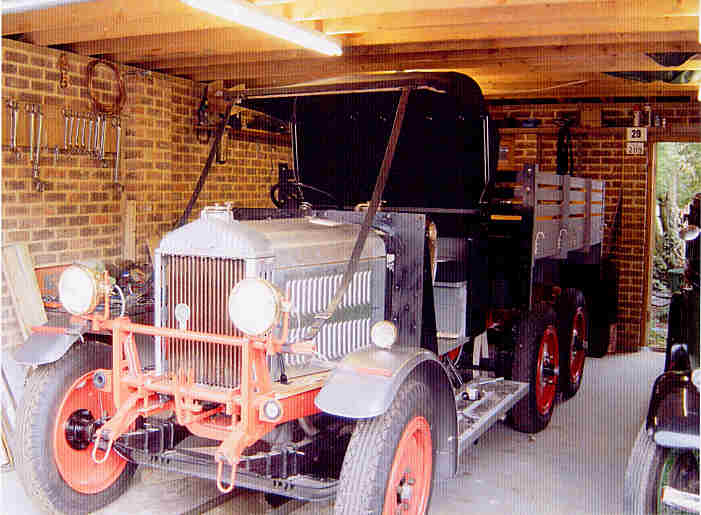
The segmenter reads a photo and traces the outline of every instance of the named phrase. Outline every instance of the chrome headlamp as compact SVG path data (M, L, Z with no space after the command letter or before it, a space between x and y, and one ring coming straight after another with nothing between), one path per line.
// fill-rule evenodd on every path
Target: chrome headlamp
M262 279L248 278L242 280L236 284L229 295L228 308L230 319L237 328L247 335L254 336L265 334L277 324L282 312L282 296L276 287L269 282Z
M90 313L95 309L99 302L101 294L104 294L104 288L101 283L99 272L82 265L75 264L68 267L60 276L58 287L59 299L64 308L70 313L74 315L82 315Z
M398 335L398 330L396 325L390 321L383 320L376 323L372 326L370 336L373 343L380 348L389 349L396 342Z

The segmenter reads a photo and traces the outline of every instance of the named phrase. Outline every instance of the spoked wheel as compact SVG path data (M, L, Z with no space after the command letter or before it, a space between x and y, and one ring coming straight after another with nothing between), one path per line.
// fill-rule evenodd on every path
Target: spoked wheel
M113 501L125 490L136 469L136 465L129 463L113 450L102 464L92 461L92 436L105 418L114 414L115 410L110 394L102 392L93 385L93 376L97 369L111 367L111 350L109 346L93 343L77 344L55 363L38 367L28 375L23 398L18 414L18 434L24 435L18 445L18 471L27 494L46 511L62 513L86 513L94 511Z
M558 330L560 346L560 360L562 371L560 383L563 394L568 398L574 396L580 388L583 374L587 348L588 326L587 313L584 296L581 291L573 289L566 289L561 296L558 312Z
M548 304L540 304L531 312L527 313L515 324L513 329L515 346L512 379L529 383L529 393L510 410L509 419L514 428L520 431L530 433L538 432L547 426L554 410L559 373L559 352L554 313Z
M334 514L339 515L355 515L361 513L372 513L386 515L397 515L401 514L420 515L426 513L431 494L434 469L435 450L434 445L435 439L431 428L436 426L435 402L431 398L428 386L419 380L408 380L401 387L389 409L382 415L372 419L361 420L357 424L346 452L341 472Z
M699 454L697 450L671 449L660 447L648 436L643 423L629 459L626 471L624 487L624 505L625 513L629 515L658 514L679 514L688 512L673 508L662 503L662 496L665 485L681 491L698 494L699 490Z

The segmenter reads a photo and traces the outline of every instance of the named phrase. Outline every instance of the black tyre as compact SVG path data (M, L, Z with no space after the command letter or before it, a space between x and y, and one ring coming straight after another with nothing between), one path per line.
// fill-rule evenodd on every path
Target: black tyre
M411 379L403 384L390 407L384 414L374 418L358 421L344 458L334 512L336 515L387 514L403 513L420 514L426 513L431 494L434 472L436 435L432 433L436 425L435 401L431 397L429 388L425 383Z
M555 313L548 304L539 304L530 312L525 314L513 325L513 340L515 345L512 368L512 379L529 383L529 393L515 405L509 413L509 421L516 430L528 433L539 432L547 426L554 412L559 370L559 353Z
M624 492L624 505L625 513L629 515L666 514L686 513L662 504L662 493L664 486L670 486L683 491L698 494L699 490L699 456L698 451L664 448L657 445L647 434L644 423L640 430L629 459L625 475Z
M584 366L587 349L588 327L588 314L583 293L575 289L565 289L561 296L558 308L558 332L560 352L560 368L561 372L559 380L561 389L565 398L573 397L580 388L584 370Z
M115 411L111 396L96 389L93 384L92 375L96 369L111 368L112 352L109 346L93 343L75 344L58 362L36 368L27 377L24 393L18 412L17 430L22 437L17 443L17 470L28 496L42 509L52 513L89 513L107 505L125 491L136 469L136 465L127 462L115 452L111 452L104 463L98 465L92 461L92 442L70 441L66 438L66 424L77 416L99 418L103 412L111 416Z

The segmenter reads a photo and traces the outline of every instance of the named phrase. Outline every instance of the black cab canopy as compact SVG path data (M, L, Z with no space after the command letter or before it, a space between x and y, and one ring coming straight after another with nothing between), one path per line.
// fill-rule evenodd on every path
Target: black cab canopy
M346 208L369 200L388 140L401 90L409 88L411 92L396 152L383 198L391 207L475 209L487 177L495 169L498 152L497 131L488 126L488 114L482 93L476 82L465 75L449 72L399 72L386 74L360 74L287 86L230 92L228 97L244 106L294 124L293 139L296 146L299 181L329 192ZM328 204L328 197L318 196L312 191L305 191L305 197L313 204ZM491 149L487 157L484 151L487 143Z

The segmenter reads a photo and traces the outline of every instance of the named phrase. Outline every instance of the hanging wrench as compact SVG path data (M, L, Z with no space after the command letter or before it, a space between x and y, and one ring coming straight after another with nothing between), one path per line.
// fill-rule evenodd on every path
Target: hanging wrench
M107 117L105 116L102 121L101 137L100 156L100 161L104 161L105 150L105 146L106 128Z
M29 104L26 106L26 110L30 115L30 132L29 159L30 165L34 160L33 154L34 140L34 124L36 108L34 104Z
M87 153L91 153L92 151L92 139L94 119L94 118L91 112L88 116L89 123L88 127L87 136L87 144L86 149Z
M87 148L85 146L85 128L87 127L88 123L88 119L86 114L83 114L83 126L80 130L80 146L83 150L83 152L87 152Z
M74 148L77 153L81 153L82 151L80 144L80 131L82 114L77 112L75 114L76 118L75 123L74 144Z
M44 183L40 179L39 173L40 155L42 137L43 115L40 106L36 106L36 113L38 117L38 131L33 172L33 184L36 191L41 193L44 189Z
M65 107L62 111L62 112L64 119L64 129L63 134L64 138L63 149L66 153L68 150L68 128L70 111L68 111Z
M94 144L93 155L96 160L99 156L99 148L100 126L102 116L98 113L96 116L95 128L94 139Z
M75 118L75 114L69 111L68 110L68 115L70 118L69 130L68 135L68 151L71 152L73 151L73 131Z
M17 128L18 116L19 104L17 101L9 100L8 102L8 106L11 110L10 117L11 115L10 121L11 129L10 127L11 132L10 149L12 152L19 153L17 149Z
M121 185L119 182L119 167L120 155L121 133L121 121L118 117L112 119L112 124L116 129L116 151L114 168L113 179L114 184L119 186L121 189Z

